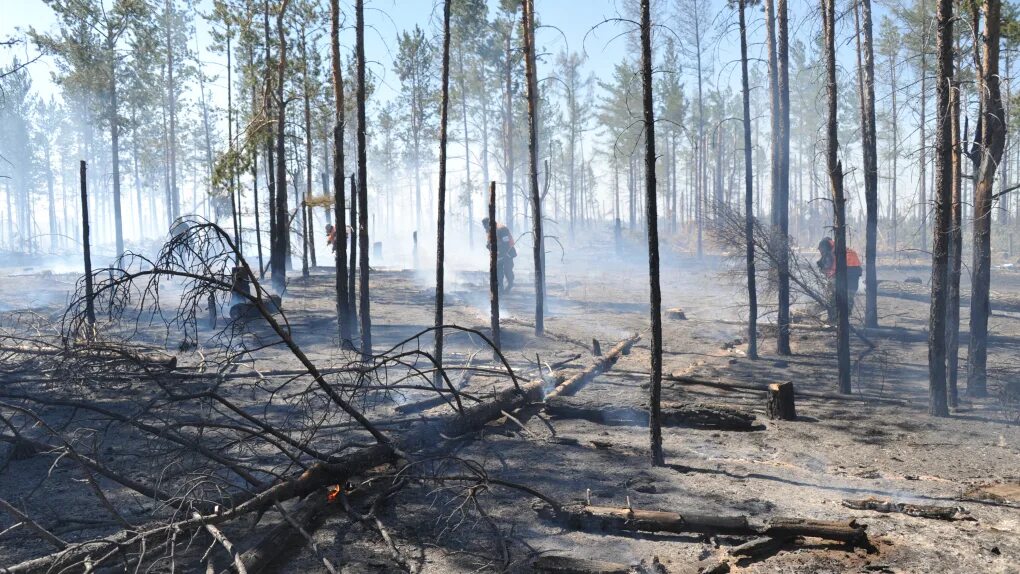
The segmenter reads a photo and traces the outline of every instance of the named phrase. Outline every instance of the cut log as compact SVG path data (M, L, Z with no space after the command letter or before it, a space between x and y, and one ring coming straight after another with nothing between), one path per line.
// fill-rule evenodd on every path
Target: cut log
M854 521L826 521L798 518L775 517L768 520L763 524L752 525L746 516L732 515L669 512L610 507L590 506L578 504L565 505L556 510L546 503L536 503L533 507L541 517L558 521L568 527L586 531L615 533L624 532L662 532L678 534L726 534L750 536L761 535L777 538L789 538L798 536L818 538L843 542L853 546L864 546L868 544L865 526L858 524Z
M662 425L681 427L744 431L754 430L755 415L723 406L694 403L678 403L668 402L661 405ZM545 403L546 413L562 418L579 419L614 426L648 426L649 416L647 409L643 407L620 406L616 404L599 402L564 396L547 396Z
M784 382L782 383L773 383L768 386L767 413L770 419L789 420L796 420L796 415L794 395L794 388L792 382Z
M559 556L542 556L533 563L534 572L548 574L628 574L632 572L631 566L623 564Z
M848 499L841 501L844 507L860 510L869 510L884 513L900 513L915 517L950 521L970 518L968 513L962 507L951 507L931 505L900 503L872 498L866 499Z
M760 531L763 534L773 537L789 537L802 536L844 542L852 546L866 547L868 544L866 532L866 526L858 524L855 520L843 521L828 521L798 518L778 517L770 519Z
M671 308L666 311L666 318L673 320L687 320L686 314L682 308Z
M662 532L678 534L746 534L754 532L745 516L736 515L730 516L714 514L683 513L585 505L575 504L562 506L558 512L547 504L539 503L534 506L540 516L549 519L554 519L569 527L583 531L616 533L623 532Z

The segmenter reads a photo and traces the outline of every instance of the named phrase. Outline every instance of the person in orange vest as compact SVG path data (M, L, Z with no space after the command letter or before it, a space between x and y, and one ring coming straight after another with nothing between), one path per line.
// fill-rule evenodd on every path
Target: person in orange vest
M856 251L849 247L846 249L848 309L852 314L855 297L859 288L859 282L862 275L861 261ZM819 269L824 273L831 283L834 279L836 270L835 248L833 239L826 237L820 241L818 247L821 257L816 263Z
M508 292L512 289L514 282L514 259L517 255L513 234L506 225L496 222L496 228L497 278L499 289ZM487 217L482 220L482 225L488 234L490 221ZM492 250L492 246L487 243L487 248Z

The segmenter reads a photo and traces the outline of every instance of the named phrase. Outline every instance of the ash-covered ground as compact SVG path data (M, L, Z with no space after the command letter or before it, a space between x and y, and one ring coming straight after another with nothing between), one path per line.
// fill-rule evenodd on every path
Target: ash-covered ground
M726 405L756 414L760 429L744 432L669 427L665 429L666 468L649 465L647 429L640 425L606 424L548 416L535 409L500 419L470 436L432 438L453 441L453 448L439 460L417 461L404 487L370 509L352 493L351 504L374 518L363 522L317 492L326 508L311 530L271 565L271 572L324 572L323 558L343 572L399 572L399 557L424 572L529 571L536 556L552 554L634 565L657 557L669 572L694 572L725 557L745 537L581 532L540 518L533 508L535 496L495 481L526 486L559 501L666 511L745 515L754 520L791 516L818 519L855 519L866 526L873 549L848 549L836 543L807 538L752 560L729 559L731 572L1020 572L1020 428L1015 424L1016 408L996 394L1001 384L1017 380L1020 315L1004 311L992 316L989 364L991 398L963 401L948 420L927 415L927 302L898 295L927 289L904 280L928 275L922 267L881 267L884 294L879 300L881 325L906 329L871 336L875 349L853 340L853 396L836 398L835 336L807 305L798 307L792 357L777 357L767 317L761 326L760 360L746 359L743 288L726 277L726 264L676 255L663 260L663 309L681 307L687 320L664 319L664 372L735 385L702 385L665 380L662 399ZM593 337L605 351L634 332L643 335L632 351L576 395L600 403L639 407L646 405L649 379L647 267L639 257L622 257L591 248L589 257L549 262L546 336L534 336L532 275L520 265L515 289L501 301L503 353L523 380L554 370L568 377L590 364ZM0 467L0 496L70 544L119 532L122 526L107 518L72 461L42 453L22 458L3 445ZM377 350L396 343L433 323L432 272L380 267L371 274L373 333ZM333 273L319 268L306 280L294 271L283 305L296 342L313 362L325 369L347 360L337 350ZM47 423L84 444L142 481L173 474L135 434L103 436L102 416L52 405L44 410ZM77 277L31 269L7 269L0 281L0 304L9 333L29 324L25 313L58 321ZM446 322L488 333L488 279L484 272L448 270ZM256 372L299 370L301 366L287 350L274 346L252 352L232 367L220 390L228 397L256 399ZM384 393L358 403L370 419L395 434L420 419L452 413L447 403L410 415L397 408L434 396L426 391L408 389ZM7 513L0 518L0 565L9 566L56 550ZM95 479L131 525L167 520L173 512L100 475ZM947 521L846 508L843 500L868 498L964 508L966 519ZM203 531L180 533L191 541L177 550L176 570L228 569L231 557ZM176 354L181 369L198 364L216 342L200 338L198 349L178 350L181 335L150 322L132 339ZM797 392L797 421L771 421L765 415L765 392L746 387L793 380ZM449 365L497 367L476 336L449 334L445 354ZM112 411L132 412L133 382L117 379L107 388L82 388L80 398L100 400ZM271 509L256 524L251 516L220 527L241 551L281 517ZM465 393L484 398L508 383L482 372L465 379L450 371ZM43 373L31 381L21 371L2 374L4 395L30 384L68 391ZM993 297L1020 297L1020 275L1002 269L993 278ZM456 481L427 480L425 476L457 476L476 472L496 480L471 489ZM319 448L344 448L345 440L365 444L365 437L337 437L333 445L327 433ZM150 571L170 571L169 559L150 564ZM43 436L38 424L21 430ZM430 350L430 337L415 344ZM281 384L290 376L266 377Z

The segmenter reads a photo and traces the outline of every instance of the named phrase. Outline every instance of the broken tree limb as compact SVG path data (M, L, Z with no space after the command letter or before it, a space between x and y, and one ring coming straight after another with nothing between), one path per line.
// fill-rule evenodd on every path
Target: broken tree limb
M853 521L826 521L798 518L773 517L760 525L752 525L746 516L671 512L595 506L576 504L562 506L558 513L547 503L537 503L532 506L543 518L553 519L569 527L588 531L607 532L662 532L678 534L705 534L762 535L773 537L803 536L843 542L855 546L867 546L866 527Z
M300 537L300 532L294 525L299 525L307 530L325 509L322 498L313 494L301 501L296 508L289 512L291 520L284 520L264 534L252 547L235 558L232 567L222 571L221 574L228 574L232 572L239 574L244 571L250 574L261 574L277 558L287 550L292 548L297 544Z
M219 543L230 556L234 566L238 574L248 574L240 557L231 541L223 534L221 530L214 525L210 524L206 524L205 529L215 541ZM197 512L192 513L193 518L200 518L201 514Z
M572 395L600 374L606 372L618 361L620 357L629 353L632 346L641 338L637 333L618 343L603 356L592 365L569 378L547 394L546 398L564 395Z
M866 499L847 499L842 501L843 507L859 510L869 510L884 513L900 513L915 517L949 521L969 518L969 514L961 507L952 507L921 504L901 503L873 498Z
M649 418L647 409L643 407L622 406L612 403L595 402L567 396L547 396L545 403L546 413L563 418L580 419L613 426L647 426ZM755 418L753 414L722 406L694 403L663 403L661 407L662 425L669 426L745 431L753 430Z

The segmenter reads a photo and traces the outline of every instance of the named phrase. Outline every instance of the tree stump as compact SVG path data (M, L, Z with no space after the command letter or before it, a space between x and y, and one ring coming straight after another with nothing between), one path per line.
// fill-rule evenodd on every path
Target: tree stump
M768 388L767 413L770 419L791 420L795 420L796 416L793 382L771 383Z
M602 357L602 352L600 342L596 338L592 338L592 355L596 357Z
M666 314L667 318L673 320L687 320L686 314L682 308L671 308L666 310Z

